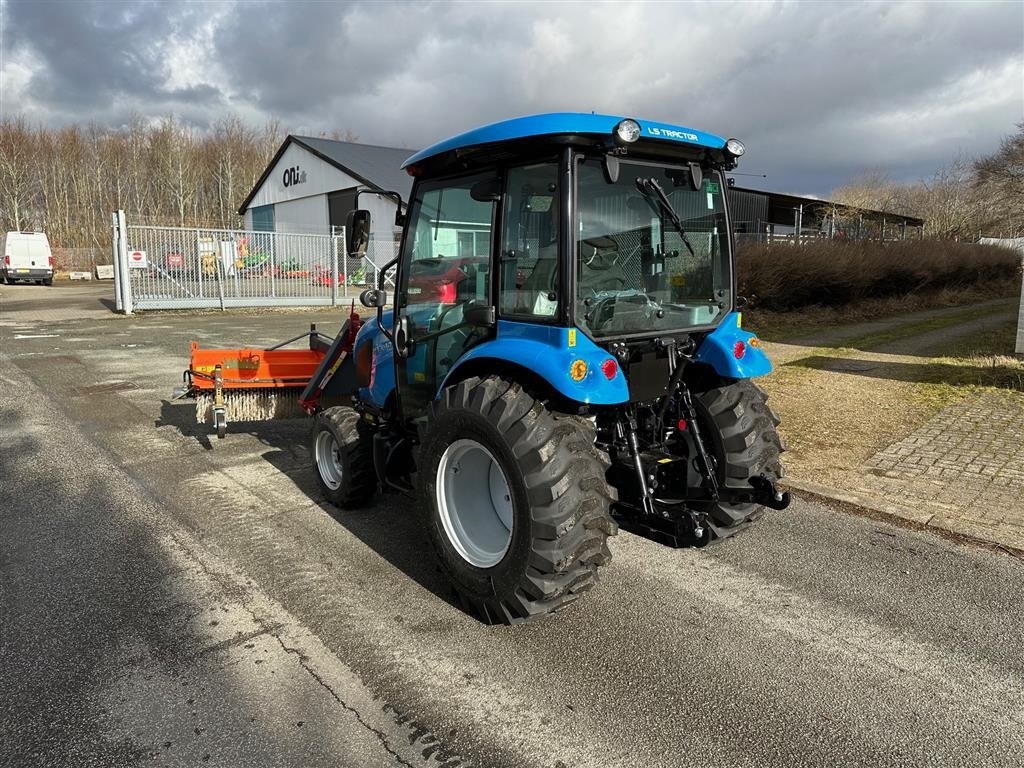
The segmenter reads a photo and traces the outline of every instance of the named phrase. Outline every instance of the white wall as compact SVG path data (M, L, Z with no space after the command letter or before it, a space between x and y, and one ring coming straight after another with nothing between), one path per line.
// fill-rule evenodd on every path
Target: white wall
M274 209L274 229L278 232L291 232L315 234L330 234L327 198L325 194L319 194L311 197L307 197L276 203Z
M323 194L327 192L359 186L358 181L317 157L295 143L291 143L287 148L250 202L250 207L254 207ZM284 172L293 166L306 173L306 179L303 183L284 185Z
M245 225L248 230L252 228L251 208L274 204L274 228L280 232L302 232L314 234L328 234L331 228L326 193L365 185L293 142L286 149L250 202L245 214ZM359 206L371 212L373 238L382 243L390 242L398 229L394 227L395 205L391 198L367 192L359 195ZM305 181L284 186L285 171L294 167L305 173Z

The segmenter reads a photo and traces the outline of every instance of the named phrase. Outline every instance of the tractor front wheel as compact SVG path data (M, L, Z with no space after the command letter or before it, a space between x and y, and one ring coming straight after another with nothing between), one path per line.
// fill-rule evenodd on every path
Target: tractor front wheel
M784 477L779 455L785 450L776 428L780 420L767 404L767 394L750 380L739 380L696 393L694 401L701 424L701 432L717 466L717 477L720 487L749 490L751 478L762 475L774 482ZM704 504L714 538L724 538L744 528L763 513L763 508L755 504L730 504L719 502Z
M494 377L468 379L448 388L432 406L421 447L418 470L424 525L442 566L466 608L487 623L516 623L545 615L567 605L597 582L597 568L611 560L606 540L618 530L608 511L615 495L604 479L608 459L596 448L593 426L584 420L551 412L516 384Z
M369 504L375 494L377 483L370 440L359 432L360 416L353 408L338 406L325 409L315 417L312 441L312 455L318 483L325 497L336 506L347 509L364 507Z

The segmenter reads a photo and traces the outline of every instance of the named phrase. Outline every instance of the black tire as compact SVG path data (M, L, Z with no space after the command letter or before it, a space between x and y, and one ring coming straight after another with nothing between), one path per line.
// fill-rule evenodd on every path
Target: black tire
M595 585L598 567L610 561L607 538L618 531L609 511L616 494L605 480L607 457L595 447L593 426L586 420L552 413L517 385L494 377L481 379L473 377L446 389L432 406L419 457L419 487L424 525L442 566L466 609L486 623L516 623L541 617L566 606ZM445 530L437 500L438 470L446 450L457 440L470 439L486 449L503 473L511 496L512 522L509 547L492 567L477 567L458 552Z
M750 478L761 474L774 482L785 476L779 456L785 449L776 429L780 420L768 405L766 393L750 380L741 380L697 393L694 401L706 445L716 460L720 487L750 489ZM703 511L707 513L713 538L724 538L744 528L763 513L763 507L756 504L727 504L719 502L705 505Z
M359 427L360 415L350 407L336 406L324 410L315 417L311 446L311 453L314 471L320 488L326 499L336 506L345 509L361 508L370 505L377 490L377 480L374 466L370 436L361 434ZM323 463L333 458L330 465ZM336 475L332 476L332 468L336 470ZM333 456L325 455L329 451Z
M53 282L53 278L47 278L42 281L43 286L52 286Z

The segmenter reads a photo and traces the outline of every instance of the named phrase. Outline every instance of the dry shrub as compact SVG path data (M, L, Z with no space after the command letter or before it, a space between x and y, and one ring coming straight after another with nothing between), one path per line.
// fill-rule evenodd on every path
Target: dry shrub
M885 243L820 240L797 246L786 243L773 245L741 244L737 254L739 290L754 306L769 310L782 311L817 305L834 307L865 300L904 296L924 292L956 291L984 285L998 288L1005 283L1007 295L1020 288L1021 254L1007 248L934 240L916 240Z

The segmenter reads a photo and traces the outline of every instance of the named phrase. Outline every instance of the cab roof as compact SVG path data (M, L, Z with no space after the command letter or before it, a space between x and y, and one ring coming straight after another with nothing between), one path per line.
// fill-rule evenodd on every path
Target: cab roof
M407 168L447 152L508 141L558 135L603 136L611 138L615 126L628 116L621 116L587 113L547 113L515 118L483 126L444 140L415 153L403 163L402 168ZM727 141L716 135L681 126L631 117L641 126L641 139L676 145L686 145L721 150Z

